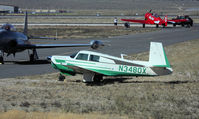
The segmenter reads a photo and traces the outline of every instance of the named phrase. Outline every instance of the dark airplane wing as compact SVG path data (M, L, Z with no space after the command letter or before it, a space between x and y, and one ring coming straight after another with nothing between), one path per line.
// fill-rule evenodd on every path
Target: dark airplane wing
M33 47L36 48L50 48L63 47L87 47L92 45L90 44L34 44Z
M120 19L123 21L129 22L133 22L137 23L146 24L146 21L144 20L140 20L128 19Z
M91 48L96 49L102 46L104 46L104 44L100 41L95 40L93 41L92 41L88 44L27 44L17 45L18 48L21 49L19 48L24 49L30 49L45 48L51 48L66 47L86 47L90 46Z

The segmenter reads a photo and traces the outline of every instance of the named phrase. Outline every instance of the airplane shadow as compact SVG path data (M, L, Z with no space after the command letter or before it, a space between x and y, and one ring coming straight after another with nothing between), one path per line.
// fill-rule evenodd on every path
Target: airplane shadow
M126 82L126 80L131 79L133 78L106 78L104 79L100 82L94 82L85 84L88 86L99 86L108 85L116 83L128 83L130 82Z
M167 85L174 84L181 84L188 83L192 83L195 81L178 81L180 80L172 81L154 81L156 80L152 81L145 81L147 80L143 81L133 80L132 77L130 78L107 78L100 82L88 83L85 85L90 86L99 86L108 85L116 83L128 83L141 84L148 83L146 84L150 83L154 83L169 84ZM129 80L130 79L132 80Z
M50 64L50 61L46 60L37 60L33 62L29 61L5 61L5 63L12 63L22 65L31 65L44 64Z

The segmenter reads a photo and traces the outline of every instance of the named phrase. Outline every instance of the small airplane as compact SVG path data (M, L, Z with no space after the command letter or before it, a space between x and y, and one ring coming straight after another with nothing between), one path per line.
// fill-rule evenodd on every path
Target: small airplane
M30 39L36 38L37 39L52 39L50 38L42 37L38 37L28 36L28 28L27 15L27 11L25 15L24 29L23 33L19 32L16 32L16 31L13 25L9 24L4 24L0 29L0 64L4 64L4 59L3 57L6 52L8 57L12 53L14 57L17 52L21 52L27 49L28 50L32 50L32 54L29 54L30 61L33 62L37 60L38 58L37 52L36 49L39 48L49 48L66 47L89 47L89 46L94 49L104 45L101 41L92 40L89 44L31 44L29 40Z
M121 19L121 21L130 22L140 23L143 24L143 28L145 28L145 24L152 24L156 25L156 28L158 28L160 24L161 25L164 27L167 26L167 17L166 15L164 19L162 19L156 14L150 12L153 10L151 10L145 14L145 20L141 20L129 19Z
M90 51L86 51L84 50L74 54L70 56L52 56L51 59L51 63L52 67L60 71L59 81L63 81L65 79L64 75L74 76L76 74L83 74L83 82L89 83L90 82L100 82L103 78L103 76L153 76L166 75L171 74L173 70L172 69L165 53L162 43L156 42L151 42L150 46L149 61L137 61L124 59L121 55L121 58L100 53Z
M187 27L193 26L193 20L187 15L184 16L176 16L178 17L171 19L173 20L168 20L168 24L173 24L173 28L174 27L177 25L181 25L183 28L185 24Z

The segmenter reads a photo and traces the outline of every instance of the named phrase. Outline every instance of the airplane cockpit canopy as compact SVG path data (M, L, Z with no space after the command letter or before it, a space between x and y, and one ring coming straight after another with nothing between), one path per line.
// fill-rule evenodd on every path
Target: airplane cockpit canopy
M9 31L16 31L15 27L13 25L6 23L7 24L3 24L1 27L1 29L3 29Z
M155 17L159 17L160 16L156 13L151 14Z

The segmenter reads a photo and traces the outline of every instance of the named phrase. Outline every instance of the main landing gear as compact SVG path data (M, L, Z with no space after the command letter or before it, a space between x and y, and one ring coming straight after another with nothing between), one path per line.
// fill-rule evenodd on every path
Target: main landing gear
M33 62L37 60L38 58L39 60L36 49L33 49L32 52L32 54L29 54L30 62Z
M64 81L65 80L65 76L64 76L60 73L58 81Z
M3 53L4 52L0 51L0 64L4 64Z
M160 25L156 24L156 28L159 28L159 26Z
M143 28L145 28L145 24L143 24Z

